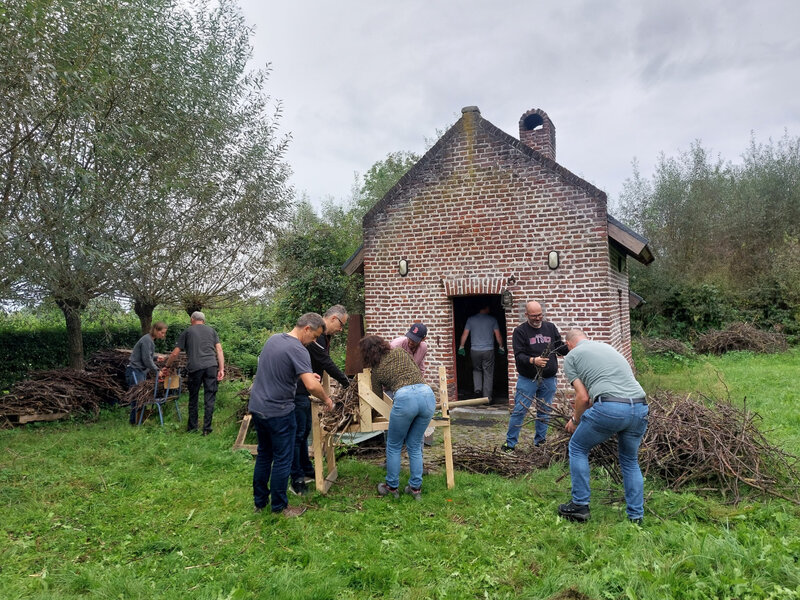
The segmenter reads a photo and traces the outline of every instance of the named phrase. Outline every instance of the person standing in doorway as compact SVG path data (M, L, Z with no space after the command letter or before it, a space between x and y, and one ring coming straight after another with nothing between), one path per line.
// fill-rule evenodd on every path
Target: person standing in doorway
M490 404L493 390L494 378L495 350L494 343L495 339L499 346L498 351L502 354L506 353L497 320L489 314L491 308L485 304L478 313L468 318L462 334L458 351L459 356L466 356L465 345L467 340L471 335L471 346L470 355L473 367L473 379L475 396L489 398Z
M550 409L556 388L556 375L558 368L557 355L567 355L568 349L562 341L559 331L554 324L543 319L543 311L539 302L528 301L525 308L526 321L520 324L513 332L512 341L516 368L518 375L515 394L515 403L510 417L506 440L501 449L509 453L516 447L524 417L534 402L536 414L534 445L537 446L545 441L550 415Z
M204 420L202 432L204 436L212 433L212 421L218 384L224 377L224 355L217 332L205 323L205 315L200 311L194 311L191 316L191 325L179 335L175 347L167 359L166 366L169 368L182 350L186 352L188 361L187 365L189 398L187 432L198 431L198 407L200 386L204 387Z

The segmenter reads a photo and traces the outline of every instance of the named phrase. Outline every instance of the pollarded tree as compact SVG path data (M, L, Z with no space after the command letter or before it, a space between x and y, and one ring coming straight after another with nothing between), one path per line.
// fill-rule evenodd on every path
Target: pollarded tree
M292 194L286 183L289 173L284 158L288 138L279 136L276 126L280 116L280 105L272 107L265 91L267 69L247 73L247 63L251 55L250 31L233 3L221 2L212 11L185 13L173 23L179 33L159 69L158 86L151 86L143 100L153 113L161 115L174 133L159 147L163 158L148 171L147 185L132 189L126 204L126 219L131 236L117 286L121 293L132 299L144 332L148 329L154 307L159 304L181 305L189 312L205 307L226 305L264 286L270 249L277 226L286 219Z

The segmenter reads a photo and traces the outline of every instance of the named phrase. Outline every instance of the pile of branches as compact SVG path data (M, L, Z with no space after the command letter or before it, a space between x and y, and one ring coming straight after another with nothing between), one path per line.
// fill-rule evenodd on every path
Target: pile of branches
M8 394L0 397L0 414L17 415L49 414L66 413L86 413L96 417L102 404L119 402L125 390L113 376L106 373L93 371L78 371L70 369L50 370L33 372L29 379L15 383Z
M701 353L721 354L731 351L745 350L760 353L773 353L786 351L788 347L784 334L776 332L769 332L757 329L748 323L736 323L722 331L712 330L698 338L694 345L696 352Z
M351 425L357 424L360 413L360 408L357 379L353 379L353 381L349 387L345 388L342 386L338 387L336 394L331 398L334 402L334 409L329 412L323 412L321 419L321 426L324 431L330 434L337 434L347 432Z
M759 429L760 415L732 404L729 399L694 399L660 391L649 398L650 410L648 427L640 447L639 459L643 474L660 477L669 488L676 491L690 487L696 490L716 490L727 500L736 503L741 500L744 489L749 488L800 504L800 459L771 444ZM546 444L525 449L518 446L513 454L505 454L498 450L458 446L454 447L454 464L461 469L476 472L494 472L511 477L539 468L546 468L557 462L568 462L568 447L570 436L564 428L573 411L564 404L553 405L548 436ZM591 465L603 467L615 481L622 482L618 461L616 436L592 449L590 456Z
M641 338L641 343L645 350L652 354L658 354L684 356L688 356L691 352L690 348L682 341L675 339Z
M113 376L119 381L121 385L125 385L125 369L130 359L131 353L130 349L119 348L113 349L101 350L93 354L87 362L87 370L98 372Z

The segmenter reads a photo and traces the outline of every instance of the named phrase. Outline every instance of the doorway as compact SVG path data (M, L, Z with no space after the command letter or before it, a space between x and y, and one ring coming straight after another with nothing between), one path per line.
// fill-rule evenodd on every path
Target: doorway
M507 340L506 318L499 294L487 295L463 296L452 297L453 307L454 352L458 349L467 319L480 311L483 307L488 305L490 309L489 314L498 321L501 336L503 340ZM474 398L472 363L470 356L471 336L465 343L466 356L459 356L454 353L456 379L456 389L459 400ZM508 405L508 354L500 354L496 352L495 357L492 405Z

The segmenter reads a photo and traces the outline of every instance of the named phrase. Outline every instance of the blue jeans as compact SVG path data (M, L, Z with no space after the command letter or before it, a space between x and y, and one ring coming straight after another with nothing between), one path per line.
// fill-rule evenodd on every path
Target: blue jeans
M311 431L311 404L310 397L306 395L297 395L295 398L295 409L294 413L296 422L296 431L291 474L292 480L296 482L300 482L304 481L306 473L313 473L313 466L310 460L308 452L308 438Z
M125 371L126 384L130 388L140 383L146 379L147 371L136 369L129 365L127 365ZM136 424L136 416L137 410L136 403L132 403L129 418L129 424Z
M515 404L509 422L506 440L507 446L514 448L517 444L520 431L525 417L531 404L537 399L540 401L536 403L536 414L534 444L539 444L545 441L547 431L550 418L550 409L556 390L556 377L543 378L539 381L518 374L515 395Z
M386 454L387 467L386 484L392 488L398 488L402 446L405 443L408 452L410 473L409 486L420 490L422 482L423 461L422 454L424 433L430 422L435 410L435 398L432 390L427 384L416 384L400 388L395 391L387 435Z
M254 505L258 508L265 507L270 497L270 482L271 484L271 510L278 513L288 505L287 486L292 464L296 426L294 411L280 417L265 417L257 413L251 413L258 437L258 449L253 476Z
M647 428L649 407L645 404L633 404L597 401L581 417L580 422L569 443L570 472L572 483L572 500L575 504L588 505L590 498L590 469L588 456L591 449L616 434L618 438L618 456L623 479L624 492L627 508L627 514L630 519L643 518L643 479L638 462L638 451L641 440Z

